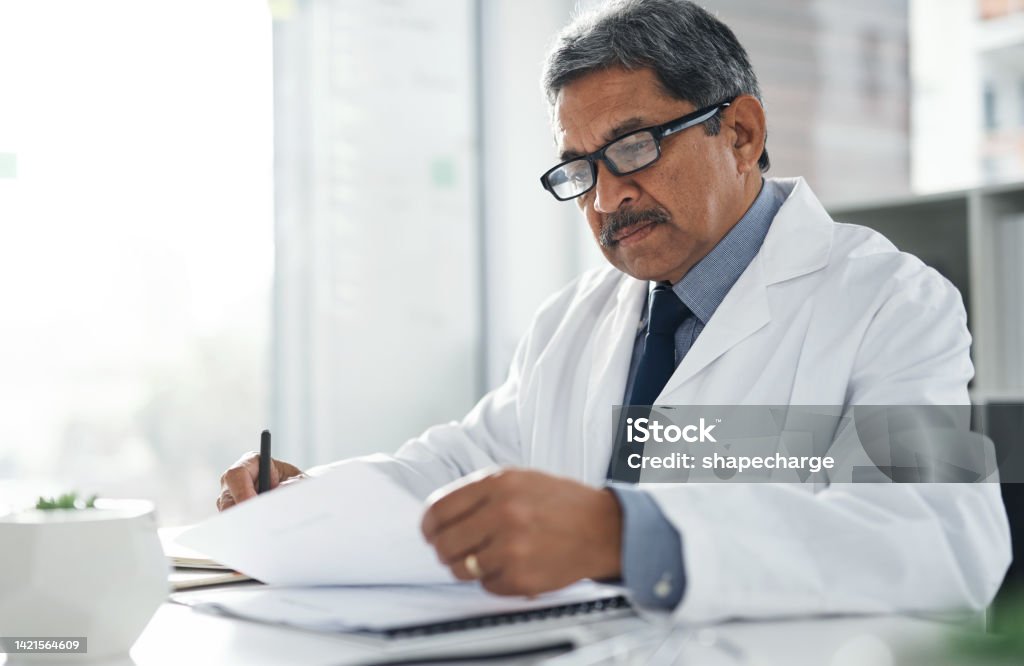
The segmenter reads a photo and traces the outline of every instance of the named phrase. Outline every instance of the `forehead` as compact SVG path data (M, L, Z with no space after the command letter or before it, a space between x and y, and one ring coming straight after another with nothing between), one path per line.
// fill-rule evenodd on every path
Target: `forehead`
M661 123L691 110L692 105L669 96L662 88L652 69L627 70L620 68L612 68L591 73L569 83L560 90L555 102L554 127L556 144L562 153L584 153L592 151L614 138L615 134L628 132L632 129Z

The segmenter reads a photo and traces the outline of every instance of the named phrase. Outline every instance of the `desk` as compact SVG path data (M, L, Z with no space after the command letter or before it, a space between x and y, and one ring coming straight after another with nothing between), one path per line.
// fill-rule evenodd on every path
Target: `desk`
M380 655L371 649L340 641L332 636L314 634L197 613L184 606L166 603L158 611L131 651L132 661L108 662L88 662L100 666L178 666L185 664L192 666L274 666L363 664ZM719 639L746 656L746 661L738 662L725 658L714 661L721 664L741 663L746 666L876 666L942 664L931 657L923 660L907 658L906 654L944 641L951 627L936 622L897 616L762 622L740 622L717 625L711 629ZM613 633L641 626L642 620L628 619L594 623L601 633ZM633 660L617 663L647 663L639 654Z

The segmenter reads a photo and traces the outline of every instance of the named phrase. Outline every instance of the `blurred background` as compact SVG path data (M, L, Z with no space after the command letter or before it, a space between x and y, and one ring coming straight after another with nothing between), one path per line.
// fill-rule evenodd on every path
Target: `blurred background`
M542 300L581 271L603 262L574 205L557 203L538 186L538 176L556 160L538 75L548 45L579 2L556 0L134 0L58 1L0 0L0 490L10 498L29 486L155 499L165 525L193 521L213 512L220 472L272 428L277 456L303 466L375 451L390 451L432 423L461 418L480 395L501 381L516 343ZM747 46L764 91L774 176L803 175L838 219L874 226L942 271L960 288L968 304L978 373L971 390L979 404L1014 405L1024 394L1024 67L1024 0L704 0Z

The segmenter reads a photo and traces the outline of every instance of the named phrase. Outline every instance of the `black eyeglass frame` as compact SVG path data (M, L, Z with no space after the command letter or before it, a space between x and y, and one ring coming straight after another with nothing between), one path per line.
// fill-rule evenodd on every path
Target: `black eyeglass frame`
M729 105L736 99L732 98L697 110L663 124L638 129L617 137L600 148L588 154L567 159L551 168L540 177L541 185L559 201L568 201L579 197L593 189L597 183L597 172L596 161L601 160L615 176L629 175L647 168L656 163L661 158L661 139L707 121ZM657 154L652 161L635 169L620 172L605 154L609 147L629 137L648 131L654 139ZM572 196L565 198L558 196L548 181L550 175L565 165L582 160L587 161L590 167L592 183L588 188Z

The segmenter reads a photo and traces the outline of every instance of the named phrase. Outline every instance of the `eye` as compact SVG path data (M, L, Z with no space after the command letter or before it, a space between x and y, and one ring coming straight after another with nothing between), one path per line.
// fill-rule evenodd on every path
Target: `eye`
M653 146L653 140L649 138L645 138L647 139L642 139L630 145L629 148L632 152L637 153L641 153L649 151Z
M643 135L641 136L633 137L623 142L622 148L626 153L634 155L640 154L648 152L653 148L654 142L650 135Z
M617 162L620 168L631 170L651 160L657 153L657 143L654 137L648 132L640 132L640 133L624 137L609 148L607 155Z
M590 178L590 168L588 163L584 162L569 164L566 169L567 174L567 179L576 183L588 182Z

